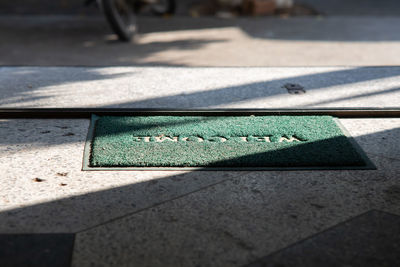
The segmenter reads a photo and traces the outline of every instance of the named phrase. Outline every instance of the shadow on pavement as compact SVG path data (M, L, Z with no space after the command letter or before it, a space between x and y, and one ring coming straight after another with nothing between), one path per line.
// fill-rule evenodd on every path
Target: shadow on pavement
M190 92L183 94L173 94L165 96L153 97L143 100L131 100L110 105L96 105L97 108L201 108L207 108L260 99L264 99L268 103L268 98L279 95L284 96L288 92L282 87L286 84L300 84L310 91L317 90L325 90L331 87L394 77L399 75L398 68L390 67L371 68L366 66L342 70L337 70L326 72L265 81L200 91ZM113 74L107 74L101 73L101 69L80 68L78 72L67 72L68 68L50 68L45 70L49 73L47 77L38 74L43 72L40 68L27 69L11 68L2 68L0 72L4 86L0 90L0 105L18 108L19 104L23 107L27 107L26 103L32 102L36 100L48 99L47 107L54 106L51 101L54 95L58 102L60 95L74 96L79 104L81 94L77 86L72 87L74 91L66 91L65 88L59 93L55 90L45 94L40 93L41 89L52 86L77 82L94 81L110 81L110 92L119 89L112 86L112 78L133 76L130 86L134 86L134 80L135 72L121 72ZM338 98L331 91L332 99L314 102L309 106L325 104L360 98L394 93L399 91L397 87L390 89ZM164 85L160 83L160 91ZM11 84L12 88L8 88L7 84ZM85 97L89 92L85 90ZM141 86L138 90L144 90ZM91 88L95 88L92 84Z
M268 218L270 202L268 200L268 194L276 194L288 186L294 190L293 186L277 180L268 187L255 189L250 193L244 188L240 198L236 192L227 189L217 195L210 191L207 195L200 192L207 188L212 188L221 183L240 183L240 176L246 177L246 172L237 172L234 177L222 172L188 172L181 174L166 175L162 178L112 188L5 211L0 213L1 232L8 233L75 233L92 236L94 242L100 241L109 244L100 252L95 250L103 246L95 247L90 253L93 261L100 260L102 255L96 253L109 253L113 250L113 256L129 255L126 261L146 264L167 251L171 259L179 259L187 254L182 254L182 249L196 260L212 260L204 255L213 255L209 248L215 248L214 244L225 245L241 252L236 257L242 264L250 262L261 256L272 247L270 242L263 242L264 237L259 235L272 236L276 239L281 235L277 232L271 233L267 226L269 222L260 218ZM283 207L293 201L307 205L306 194L293 191L290 198L282 197L272 205ZM343 174L350 180L358 180L368 172L376 172L376 179L383 175L376 171L347 171L336 173L335 179L340 179ZM372 140L399 132L399 128L356 137L357 140L365 139ZM282 231L287 231L286 227L293 227L304 220L311 219L300 215L291 219L287 218L286 224L281 226ZM109 226L118 225L122 232L109 236L97 236ZM325 193L329 195L336 191L334 182L331 189L329 185L321 191L313 192L315 198L322 198ZM185 207L172 209L169 205L179 201L186 198ZM190 246L180 249L181 243L176 241L190 238ZM235 236L239 232L246 233L245 237L224 237L225 233ZM304 237L300 231L291 237L294 241ZM272 172L272 174L258 179L267 181L279 172ZM375 198L366 198L368 206L372 209ZM281 211L284 217L297 212L293 210ZM166 231L162 238L153 239L153 234L162 234L162 228ZM129 224L129 218L139 216L136 224ZM321 215L325 212L319 206L313 213ZM122 246L119 251L113 246L119 241ZM172 233L167 231L176 224L177 228ZM256 216L249 226L248 217ZM220 255L224 260L229 253L224 252ZM117 239L120 234L130 238ZM201 183L200 179L207 179L206 185ZM324 172L319 172L321 180ZM150 213L144 217L139 214ZM237 232L231 232L232 226ZM128 249L133 245L135 250ZM162 246L168 242L167 248ZM84 253L76 249L75 252ZM258 199L260 193L263 197ZM383 167L378 164L378 169ZM86 242L92 242L90 238Z

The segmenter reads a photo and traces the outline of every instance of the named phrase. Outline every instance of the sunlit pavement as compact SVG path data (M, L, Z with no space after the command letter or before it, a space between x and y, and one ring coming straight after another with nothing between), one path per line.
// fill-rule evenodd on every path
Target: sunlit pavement
M23 267L25 262L40 259L43 266L243 266L252 263L256 266L320 266L327 261L338 267L349 263L355 266L395 266L399 263L400 169L400 118L380 119L344 119L340 120L374 163L378 170L233 172L223 171L81 171L84 145L90 120L52 119L0 119L0 262L3 267L17 258ZM122 67L0 67L0 107L7 107L229 108L399 107L400 68L387 66L400 64L399 38L397 27L399 19L391 17L266 19L223 20L175 18L164 21L143 17L142 33L132 44L117 43L100 18L83 19L48 17L42 19L34 18L0 18L0 34L8 42L0 42L0 65L90 66L133 65ZM283 86L288 83L300 84L307 93L291 96ZM268 68L221 68L216 66L262 66L275 66ZM215 66L210 68L186 68L181 66Z
M0 107L43 107L53 107L142 108L304 108L327 107L357 107L382 108L399 107L400 99L400 67L313 67L237 68L199 67L193 68L169 67L3 67L0 70L0 78L2 85L0 103ZM305 94L289 94L285 84L296 84L305 90Z
M395 219L387 220L388 216L400 215L400 185L398 177L400 167L399 140L400 118L386 119L341 119L343 123L376 166L378 170L338 171L191 172L163 171L81 171L84 144L89 124L89 120L48 120L4 119L0 121L0 144L1 196L0 231L4 234L30 234L18 235L23 251L30 251L33 240L42 245L35 246L38 256L49 245L57 256L56 265L69 265L71 259L74 266L240 266L256 261L257 265L273 259L263 257L318 233L316 237L295 251L323 244L331 244L324 251L332 251L324 260L340 257L343 251L334 246L332 236L345 235L344 246L349 253L362 254L364 250L371 251L375 258L387 257L396 263L398 251L376 249L375 244L399 244L397 239L385 239L384 235L397 236L399 229ZM400 71L398 67L262 68L207 68L133 67L90 68L60 67L1 67L2 107L122 107L183 108L360 107L399 107L399 96ZM304 86L305 94L291 96L283 86L287 83L296 83ZM1 235L1 243L16 242L16 235ZM330 234L322 231L346 221ZM273 257L274 262L284 262L280 253ZM362 233L373 231L375 240ZM294 253L292 246L281 253ZM22 254L20 259L25 261L28 254ZM50 266L55 262L48 259Z

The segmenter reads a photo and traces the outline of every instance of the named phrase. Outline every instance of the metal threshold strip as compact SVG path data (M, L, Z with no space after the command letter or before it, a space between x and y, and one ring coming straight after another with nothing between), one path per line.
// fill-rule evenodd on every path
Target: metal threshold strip
M253 115L257 116L280 115L300 116L311 115L328 115L340 118L400 118L400 108L319 108L297 109L160 109L138 108L0 108L0 118L23 118L38 119L42 118L65 119L81 119L85 118L90 119L92 114L100 116L190 116L246 116Z

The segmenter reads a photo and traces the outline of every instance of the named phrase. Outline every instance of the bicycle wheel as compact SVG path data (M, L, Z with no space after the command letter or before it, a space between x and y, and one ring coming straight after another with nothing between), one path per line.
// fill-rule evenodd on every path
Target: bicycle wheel
M175 0L155 0L151 2L151 9L152 13L159 16L166 15L174 14L176 5L175 4Z
M135 11L133 6L129 0L101 0L101 5L103 9L105 15L112 29L118 36L121 41L130 41L136 32L137 31L136 18Z

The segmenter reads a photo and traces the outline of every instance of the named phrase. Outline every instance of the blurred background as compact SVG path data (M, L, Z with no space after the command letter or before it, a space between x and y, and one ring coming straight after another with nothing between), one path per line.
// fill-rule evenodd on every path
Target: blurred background
M314 9L319 12L328 15L375 15L396 16L400 14L400 9L398 1L392 0L303 0L274 0L277 4L278 8L294 6L307 6ZM2 1L0 4L0 10L1 14L65 14L71 15L82 14L80 15L96 14L97 12L90 8L84 7L82 0L16 0L12 1ZM207 0L177 0L176 14L181 15L188 15L192 7L199 5L218 5L222 9L231 7L235 8L241 5L244 0L217 0L213 1ZM268 2L268 0L263 1Z
M395 0L205 0L139 0L128 3L132 8L129 22L121 20L129 26L132 33L123 43L110 22L110 14L101 2L81 0L16 0L0 2L0 64L4 66L26 65L65 66L123 66L127 65L144 66L152 65L163 66L367 66L387 66L400 64L399 34L400 16L400 2ZM118 3L130 0L102 0Z

